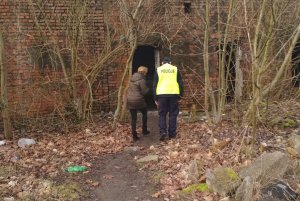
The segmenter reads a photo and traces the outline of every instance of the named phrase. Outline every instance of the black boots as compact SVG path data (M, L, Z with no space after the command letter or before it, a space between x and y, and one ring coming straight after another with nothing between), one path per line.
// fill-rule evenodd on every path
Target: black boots
M167 140L167 134L165 133L161 133L160 141L163 141Z
M140 139L137 134L136 132L134 133L132 133L133 139L133 141L136 141Z

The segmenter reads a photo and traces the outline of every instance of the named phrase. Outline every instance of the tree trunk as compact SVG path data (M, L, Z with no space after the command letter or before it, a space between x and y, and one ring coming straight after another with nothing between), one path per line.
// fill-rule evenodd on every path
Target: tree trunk
M219 87L218 104L217 106L218 110L215 118L217 123L221 121L224 110L227 92L228 84L227 82L228 78L229 70L229 66L226 70L225 65L229 65L230 64L225 64L226 50L228 39L230 24L233 14L233 9L235 2L235 0L230 0L229 3L229 11L227 17L227 19L223 36L223 41L219 40L219 46L220 48L220 43L223 43L222 52L218 55L222 57L219 60L219 80L220 78ZM219 18L220 18L220 12L219 10L218 24L222 23L221 22ZM232 58L229 58L229 63L231 59ZM232 55L231 52L228 54Z
M125 9L127 10L123 13L127 13L129 27L127 28L131 31L130 32L128 37L130 45L130 53L126 63L126 67L123 74L118 93L118 98L117 107L114 114L113 128L116 128L117 121L121 120L119 119L124 119L126 108L126 101L123 101L124 95L127 90L128 86L128 83L125 87L125 82L127 77L130 80L132 72L132 62L135 51L137 47L138 37L136 22L137 24L137 17L140 10L144 1L145 0L140 0L133 15L128 14L128 10L127 12L128 7L126 1L122 0L121 6L122 8L120 9Z
M205 111L208 119L214 123L217 123L221 121L225 103L226 93L226 86L225 63L225 53L229 28L229 24L231 20L233 11L234 0L230 0L229 5L230 3L228 16L224 34L223 35L223 41L219 37L219 54L218 61L219 68L218 97L217 102L215 96L210 79L209 70L209 49L208 51L209 43L209 39L210 17L210 12L209 5L210 1L206 0L205 15L205 21L206 23L205 28L204 45L203 50L204 48L203 56L204 61L205 81ZM218 17L218 28L217 26L219 36L221 36L221 30L220 23L221 25L220 16L220 4L219 0L217 1ZM210 116L209 107L211 107L211 114ZM221 48L222 43L223 47Z
M235 70L236 70L235 87L235 101L238 103L240 103L242 99L243 91L243 72L240 65L241 53L241 51L239 47L237 47L236 54L237 55L236 62Z
M209 14L209 2L210 1L206 0L205 21L206 22L205 26L204 45L203 50L204 48L203 57L204 63L205 81L205 112L208 119L210 121L209 104L209 97L213 96L210 89L211 87L210 79L209 74L209 64L208 66L209 58L208 46L209 28L210 21ZM213 108L216 105L212 105ZM213 98L215 97L211 97Z
M4 131L4 137L7 139L11 139L12 137L12 129L10 119L8 104L7 91L7 69L4 64L3 58L4 52L4 46L2 33L0 33L0 65L1 83L1 109L3 121Z

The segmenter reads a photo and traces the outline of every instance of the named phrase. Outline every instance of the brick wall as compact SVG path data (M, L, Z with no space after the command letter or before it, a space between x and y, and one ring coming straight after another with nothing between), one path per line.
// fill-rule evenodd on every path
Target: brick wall
M65 56L65 63L70 67L70 52L67 48L71 45L68 44L67 24L74 1L70 0L56 1L54 0L44 1L39 5L35 3L31 4L29 0L18 0L14 1L8 0L2 0L0 3L0 23L5 36L5 64L8 69L8 91L9 105L12 111L15 116L34 115L39 115L53 112L56 110L63 110L67 101L65 83L60 65L52 65L48 59L43 57L47 56L47 51L51 52L53 49L47 50L47 45L52 46L54 43L58 45L63 56ZM79 65L83 66L87 65L96 59L97 55L102 51L104 40L104 33L102 3L99 1L89 1L87 8L88 12L83 17L82 24L81 39L79 49L80 62ZM58 60L54 53L51 60ZM99 93L105 93L105 91Z
M42 50L54 41L58 46L68 65L70 56L66 23L73 4L82 1L68 0L57 1L53 0L43 1L41 5L35 4L31 5L29 0L1 0L0 5L0 23L6 36L5 41L5 64L8 68L8 94L10 107L16 116L33 115L41 115L64 109L68 100L66 84L60 66L51 64L41 60L42 55L36 55ZM183 75L185 86L185 98L182 102L182 106L188 109L195 103L199 109L203 108L204 90L203 51L204 21L203 22L204 6L203 1L190 1L174 0L167 5L158 0L147 0L142 14L144 22L139 27L140 38L139 45L151 45L160 50L161 57L165 55L170 56L174 65L178 66ZM115 34L113 44L120 43L124 33L119 29L122 25L118 7L114 0L89 0L86 13L81 25L80 57L79 66L86 66L93 65L105 46L105 31L104 20L107 20L109 29ZM104 110L113 110L116 103L118 86L120 82L128 54L127 50L123 51L110 63L101 70L93 86L95 111ZM216 42L219 37L214 26L216 22L216 10L213 6L211 12L212 25L210 42L211 74L212 80L216 80L217 76L216 66L217 62L216 51ZM84 92L83 77L78 75L79 96ZM231 32L240 39L243 34L238 30L232 28ZM164 37L159 34L150 34L146 37L142 35L150 28L152 33L163 33ZM224 17L229 6L225 4L221 6ZM128 1L132 11L136 5L136 1ZM146 6L153 6L151 12ZM51 29L47 28L47 22ZM37 19L39 26L35 23Z

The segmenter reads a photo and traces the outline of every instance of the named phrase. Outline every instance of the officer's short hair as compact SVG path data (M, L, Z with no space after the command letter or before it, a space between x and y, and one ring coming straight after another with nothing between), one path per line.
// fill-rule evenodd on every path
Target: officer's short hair
M168 63L170 63L171 62L169 57L164 57L162 61L163 64Z

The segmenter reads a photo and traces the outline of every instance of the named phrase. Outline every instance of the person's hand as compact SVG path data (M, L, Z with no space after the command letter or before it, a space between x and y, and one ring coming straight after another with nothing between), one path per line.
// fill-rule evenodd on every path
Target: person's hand
M155 101L155 103L157 107L158 110L159 107L159 102L157 101Z

